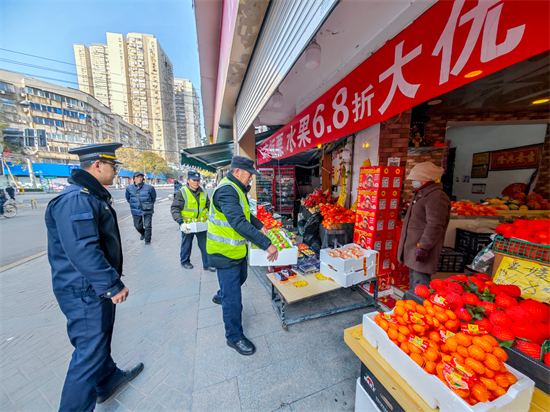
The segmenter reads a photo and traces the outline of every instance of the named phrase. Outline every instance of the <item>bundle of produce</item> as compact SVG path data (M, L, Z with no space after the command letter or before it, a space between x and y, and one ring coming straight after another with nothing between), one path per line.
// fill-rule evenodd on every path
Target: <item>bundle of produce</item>
M324 193L319 189L312 193L307 196L306 199L302 200L302 205L308 208L313 208L321 205L333 203L333 199L331 195L329 189Z
M456 202L451 202L451 215L466 216L496 216L499 214L497 208L490 206L480 204L482 203L475 204L471 202L460 201Z
M182 221L185 223L204 223L208 221L208 216L202 216L204 217L194 218L186 218Z
M550 204L547 199L544 199L541 195L534 192L526 196L527 185L523 183L516 183L508 186L502 191L502 196L497 199L505 202L500 206L508 206L508 210L550 210Z
M363 257L364 255L361 249L357 246L349 246L342 249L332 249L327 251L328 255L334 258L339 258L344 260L347 259L357 259Z
M291 244L283 233L281 229L277 228L274 228L269 230L268 235L267 235L273 245L276 246L279 251L280 251L286 248L291 248L292 246Z
M495 228L495 232L507 238L518 239L528 242L546 245L550 245L550 222L548 219L544 220L533 220L517 219L511 224L501 224Z
M432 280L429 290L426 286L417 286L414 293L424 298L429 302L444 309L444 314L436 317L450 332L456 333L459 329L468 333L490 334L497 339L502 347L514 347L532 357L544 362L550 366L550 354L542 359L542 345L545 341L550 339L550 306L531 299L521 300L521 290L517 285L495 284L490 277L484 274L479 273L470 277L463 275L453 276L446 280L436 279Z
M275 228L278 227L282 227L282 223L274 219L271 213L266 212L264 206L258 206L257 211L256 217L262 222L267 229Z
M323 218L322 224L325 228L330 229L332 223L355 223L356 216L354 212L344 208L338 205L320 205L319 208Z

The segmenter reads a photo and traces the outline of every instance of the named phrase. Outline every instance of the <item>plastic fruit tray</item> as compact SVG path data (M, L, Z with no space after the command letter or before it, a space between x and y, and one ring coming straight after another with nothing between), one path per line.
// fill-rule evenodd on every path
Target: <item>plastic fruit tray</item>
M550 245L543 245L520 240L518 239L506 238L502 236L497 236L493 245L493 250L528 259L535 260L546 263L550 263Z
M506 364L507 370L516 376L518 382L510 387L507 393L491 402L479 403L473 407L464 401L435 376L427 373L396 345L391 341L385 332L374 321L377 312L363 315L363 336L400 375L423 400L432 408L438 407L441 412L469 411L474 412L527 412L530 408L535 385L533 381L518 371Z

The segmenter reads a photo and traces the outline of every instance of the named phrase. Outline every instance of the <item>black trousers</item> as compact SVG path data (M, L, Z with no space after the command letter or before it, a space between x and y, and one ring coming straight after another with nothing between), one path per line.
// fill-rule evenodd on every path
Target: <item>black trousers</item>
M133 215L134 226L136 230L141 234L139 235L144 235L146 242L150 242L152 235L152 214L147 214L145 215Z

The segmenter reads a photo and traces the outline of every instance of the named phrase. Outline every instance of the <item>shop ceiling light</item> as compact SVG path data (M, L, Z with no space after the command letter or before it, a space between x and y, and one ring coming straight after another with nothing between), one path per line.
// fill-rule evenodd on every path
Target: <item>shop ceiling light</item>
M321 49L320 45L316 42L315 38L308 46L305 51L305 61L306 59L305 66L309 69L315 69L320 66L321 60Z
M322 145L320 143L319 145L318 143L317 148L321 149Z
M273 95L272 98L273 106L274 108L278 108L282 107L283 103L283 96L281 92L277 89Z
M467 78L472 78L480 75L483 71L479 70L477 70L466 74L464 77Z
M546 98L544 99L540 99L532 102L532 104L540 104L545 103L550 101L550 99Z
M441 99L437 99L435 100L429 101L427 104L431 106L432 105L437 105L443 102L442 101Z

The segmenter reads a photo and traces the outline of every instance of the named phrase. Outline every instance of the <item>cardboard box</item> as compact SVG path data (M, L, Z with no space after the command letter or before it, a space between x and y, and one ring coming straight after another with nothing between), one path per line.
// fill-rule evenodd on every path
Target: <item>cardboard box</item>
M376 405L373 400L365 390L362 386L360 380L360 376L356 381L355 407L355 412L380 412L380 409Z
M357 202L357 210L372 211L381 211L390 210L397 211L399 204L400 194L400 190L387 190L359 190Z
M398 403L392 395L381 383L369 369L362 362L361 367L360 377L359 379L361 386L372 400L380 411L396 412L401 411L405 411L403 407ZM398 390L393 387L394 392Z
M207 231L208 227L208 222L195 222L191 223L187 223L191 228L191 233L195 233Z
M376 266L371 266L364 269L366 270L362 270L351 272L344 272L336 270L331 269L327 264L321 262L320 269L321 274L328 278L330 278L343 287L350 287L354 285L376 277Z
M332 266L334 269L343 273L362 270L366 267L376 266L378 263L378 253L372 250L368 250L354 243L352 243L337 249L344 250L348 247L353 246L359 246L364 256L356 259L343 259L330 256L328 252L332 250L327 248L320 251L320 262Z
M363 231L365 230L355 229L353 239L354 243L365 249L369 250L382 251L382 242L383 241L379 240L375 242L371 232Z
M368 190L381 188L400 189L403 182L404 168L400 167L386 166L379 166L377 167L364 167L360 168L359 185L359 189L366 189Z

